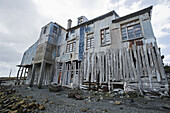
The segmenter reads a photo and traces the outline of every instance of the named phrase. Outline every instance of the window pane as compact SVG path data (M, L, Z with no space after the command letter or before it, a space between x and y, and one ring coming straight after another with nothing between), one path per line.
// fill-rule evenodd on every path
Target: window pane
M94 47L94 38L92 38L91 41L91 47Z
M139 31L135 31L135 34L141 34L142 33L140 29Z
M134 25L134 28L141 28L140 24L136 24L138 25Z
M67 46L67 52L69 52L69 43Z
M72 52L72 43L70 43L70 52Z
M53 28L53 33L57 34L57 27L55 25Z
M121 30L122 32L126 32L126 28L122 28Z
M108 44L112 43L111 42L110 35L108 33L105 38L106 38L106 39L105 43Z
M101 34L104 34L104 31L102 29Z
M129 27L128 26L128 31L131 30L133 30L133 26Z
M106 29L106 34L110 33L109 32L109 29Z
M76 45L75 41L73 44L73 51L75 51Z
M130 33L129 35L128 33L128 38L130 39L135 38L134 35L134 33Z
M125 37L122 37L122 40L127 40L127 36L123 36Z

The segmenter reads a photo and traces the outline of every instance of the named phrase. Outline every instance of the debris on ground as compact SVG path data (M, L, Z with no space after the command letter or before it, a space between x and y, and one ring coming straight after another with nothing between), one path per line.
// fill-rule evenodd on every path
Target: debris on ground
M62 86L59 84L53 84L49 85L49 91L52 92L58 92L62 90Z
M75 98L77 100L83 100L83 97L79 94L81 93L75 92L70 92L72 93L68 93L68 98Z
M20 113L35 112L37 111L38 113L37 109L42 110L46 109L45 108L45 106L41 105L40 107L38 103L33 102L30 100L29 99L33 97L22 97L22 96L17 94L16 90L11 89L7 89L7 88L1 86L0 91L0 112L3 113ZM42 106L44 107L41 107ZM42 109L39 109L40 108Z

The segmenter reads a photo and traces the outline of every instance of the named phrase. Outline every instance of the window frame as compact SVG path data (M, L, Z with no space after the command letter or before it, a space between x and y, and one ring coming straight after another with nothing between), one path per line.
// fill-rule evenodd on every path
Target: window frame
M92 44L92 38L93 40L94 41L94 32L90 32L92 33L88 33L86 36L86 48L87 50L93 48L94 48L94 44L95 42L93 42L93 47ZM88 46L88 39L90 39L90 47L88 48L87 44ZM88 35L93 35L89 37L88 36Z
M75 52L76 50L76 40L72 40L72 41L67 42L66 49L66 53ZM70 49L70 44L72 47ZM68 47L69 45L69 49L68 51Z
M120 31L121 39L123 42L126 41L132 40L139 39L144 37L142 28L141 24L139 20L134 20L129 22L128 22L120 25ZM140 25L140 30L136 30L139 31L141 31L141 36L137 37L136 38L136 34L134 28L135 25ZM133 27L132 31L133 31L134 34L135 32L134 37L135 38L129 38L129 34L128 29L129 27ZM125 28L126 29L126 33L127 39L123 40L122 32L122 28L124 29ZM133 22L134 22L134 23L133 24ZM128 26L128 24L129 24L129 25ZM123 26L124 27L122 27L122 26Z
M100 36L101 46L106 46L111 45L112 41L111 43L110 30L110 29L111 28L107 27L100 30ZM110 42L108 43L106 43L106 40L103 44L102 41L102 35L103 35L105 41L106 39L106 34L108 34L110 39ZM108 32L110 33L106 33L106 30L110 31ZM102 34L102 32L103 31L104 34Z

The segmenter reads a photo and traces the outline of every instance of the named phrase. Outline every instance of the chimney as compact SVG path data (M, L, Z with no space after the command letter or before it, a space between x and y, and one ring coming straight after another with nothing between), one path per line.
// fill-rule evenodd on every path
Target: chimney
M71 28L72 20L70 19L68 20L67 29Z

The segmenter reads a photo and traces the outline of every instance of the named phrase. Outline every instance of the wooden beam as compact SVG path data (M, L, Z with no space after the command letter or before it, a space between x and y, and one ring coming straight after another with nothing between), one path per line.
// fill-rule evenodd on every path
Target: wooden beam
M38 88L42 88L43 80L44 76L44 72L46 64L45 61L42 61L41 64L40 72L37 85Z
M34 86L33 85L34 80L35 76L36 64L33 64L32 71L31 72L31 76L29 84L30 87Z
M160 71L160 72L162 79L165 79L166 78L165 73L165 72L162 59L161 56L161 54L157 46L156 42L154 42L155 49L156 51L157 59Z
M149 62L148 57L149 59L148 52L148 44L145 46L146 48L143 47L145 51L144 50L146 64L147 71L149 78L150 87L152 90L152 75L151 70L149 64Z

